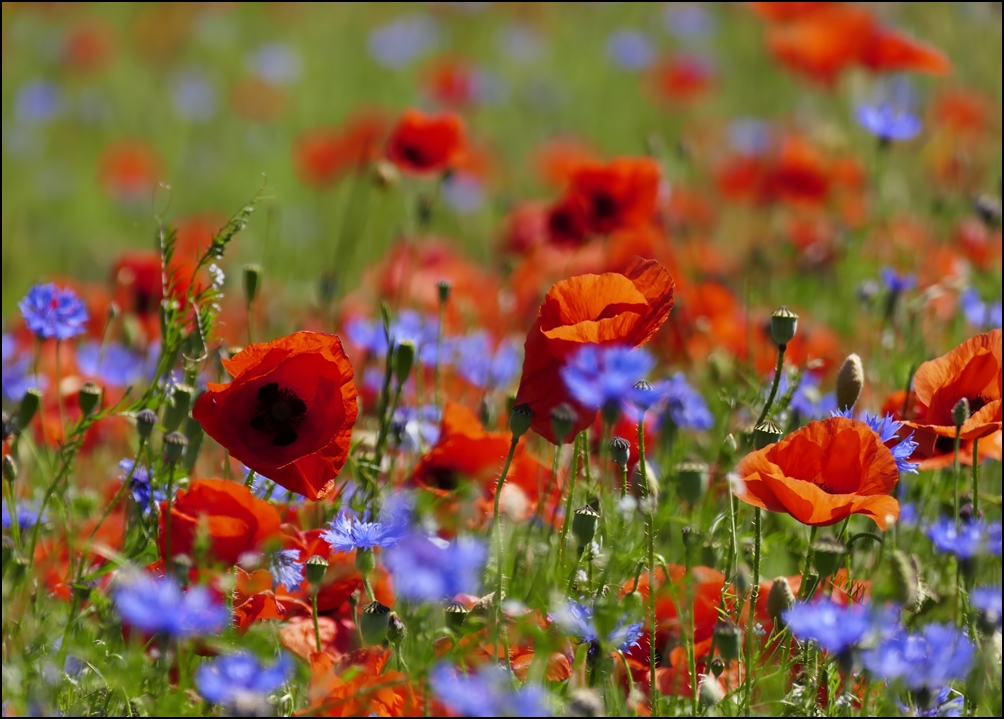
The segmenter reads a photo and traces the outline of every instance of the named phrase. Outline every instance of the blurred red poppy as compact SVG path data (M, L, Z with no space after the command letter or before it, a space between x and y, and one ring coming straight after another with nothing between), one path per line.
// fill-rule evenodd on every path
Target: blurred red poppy
M134 139L122 139L112 143L103 150L98 163L98 178L103 189L113 199L120 202L138 202L149 201L156 184L163 179L163 163L158 153L146 141Z
M303 183L311 187L320 188L334 183L346 172L363 167L378 156L379 148L387 129L387 122L383 113L375 110L360 113L351 117L341 126L319 128L305 132L296 140L293 150L293 161L297 174Z
M228 384L207 383L208 390L196 402L192 415L208 434L229 450L231 455L248 467L288 489L315 501L335 490L334 479L346 461L352 432L358 413L352 367L337 336L308 332L299 332L270 342L251 345L222 365L234 379Z
M406 675L394 670L384 671L392 653L384 648L374 647L354 651L337 662L326 653L315 653L310 656L311 677L309 687L310 706L302 713L309 716L377 716L390 717L417 716L423 712L423 701L419 690Z
M654 214L661 173L658 163L650 158L621 157L608 163L592 162L581 164L572 172L566 197L569 204L576 208L584 220L587 232L597 234L607 234L616 230L643 225L651 221Z
M465 152L465 132L463 122L459 116L451 113L444 113L437 115L427 115L416 109L408 109L402 115L391 131L386 150L388 158L404 172L410 174L427 175L445 172L455 166Z

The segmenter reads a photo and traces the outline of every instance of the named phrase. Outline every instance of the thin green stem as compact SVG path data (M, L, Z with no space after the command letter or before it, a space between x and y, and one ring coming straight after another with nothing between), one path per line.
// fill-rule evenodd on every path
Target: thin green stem
M648 620L652 639L650 643L650 687L652 716L659 716L658 688L656 678L656 665L657 657L654 638L656 630L655 567L655 514L656 510L655 501L649 486L646 461L644 412L642 412L638 424L638 434L639 452L638 467L642 495L649 505L646 512L647 558L649 586L648 607Z
M164 518L165 526L165 565L169 573L173 571L172 534L172 509L174 496L174 463L169 463L167 467L168 474L166 508L166 513Z
M814 583L810 581L810 575L814 552L813 546L815 542L818 529L816 526L811 526L810 533L802 570L802 583L800 587L800 599L806 599L810 590L810 585Z
M786 349L786 345L778 345L778 358L774 376L770 392L767 400L754 426L754 428L762 424L767 417L776 396L780 380L783 370L783 365Z
M974 439L972 453L972 495L973 517L978 519L979 515L979 468L978 439Z
M956 428L956 434L954 440L954 459L953 463L954 497L954 508L956 531L960 529L961 518L959 512L960 508L959 497L959 489L961 470L960 461L959 461L961 437L961 426Z
M244 483L244 486L249 489L251 489L253 485L256 474L255 470L249 469L247 477Z
M747 656L745 681L746 685L745 698L745 716L750 715L753 686L753 677L754 673L752 658L754 652L755 622L755 614L759 593L762 528L762 511L758 506L754 511L754 545L752 575L752 580L747 637Z
M321 653L322 649L321 637L319 629L318 612L318 600L317 602L318 592L316 589L312 593L312 617L315 640L316 651Z
M580 446L584 436L581 432L576 438L573 447L573 451L572 464L567 495L566 498L564 519L559 539L558 550L558 561L557 565L559 572L563 566L563 561L566 538L570 525L572 514L573 498L575 490L576 476L578 472L578 462Z
M497 544L498 560L494 607L496 630L495 654L496 658L498 654L498 639L502 631L502 614L501 610L503 591L505 560L500 514L500 503L503 487L518 444L519 438L514 434L511 441L509 450L501 473L496 488L493 507L493 526Z

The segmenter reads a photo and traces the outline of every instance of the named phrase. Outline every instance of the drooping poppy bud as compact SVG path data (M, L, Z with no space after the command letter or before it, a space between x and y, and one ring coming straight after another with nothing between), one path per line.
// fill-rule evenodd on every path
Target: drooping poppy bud
M838 410L845 411L851 409L855 404L862 390L864 383L864 371L860 357L856 354L851 354L845 360L837 374L836 383L836 396Z
M767 607L769 615L778 626L783 625L783 614L794 606L795 602L795 596L791 587L786 577L781 576L774 579L768 594L767 601Z

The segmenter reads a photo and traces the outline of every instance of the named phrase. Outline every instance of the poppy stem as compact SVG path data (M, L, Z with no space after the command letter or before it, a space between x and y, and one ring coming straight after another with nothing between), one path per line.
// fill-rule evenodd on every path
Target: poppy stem
M494 604L496 625L495 656L498 656L498 639L502 631L502 622L501 609L503 588L504 566L504 546L500 518L500 504L501 494L520 438L514 433L511 441L509 450L500 476L496 488L493 509L493 523L496 536L498 556L498 562L495 600Z
M246 479L244 485L246 488L251 489L253 485L256 474L255 470L251 469L250 468Z
M753 684L752 658L754 647L756 608L758 601L760 577L760 564L762 529L762 511L758 506L754 511L754 548L753 555L752 580L747 637L747 650L746 665L747 669L745 677L746 688L745 695L745 715L749 717L752 698Z
M558 561L557 565L559 572L563 566L564 551L567 533L569 528L572 515L573 496L574 494L576 477L578 470L578 460L580 445L583 435L581 432L576 438L573 446L572 465L569 480L568 494L566 498L565 511L562 528L559 539L558 552Z
M317 599L318 595L318 589L316 586L312 592L312 617L315 640L316 651L321 653L322 649L318 618L318 603Z
M166 511L164 519L165 523L165 566L170 574L173 570L172 537L172 518L174 467L174 463L169 463L167 469L168 473L166 507Z
M959 488L961 469L959 458L961 439L961 424L956 429L954 444L953 476L954 480L954 507L956 531L960 530L961 518L959 512L960 508L959 497Z
M778 358L774 376L770 392L767 400L754 426L754 428L762 424L767 417L777 393L781 376L783 371L783 365L786 348L785 343L778 345Z
M800 599L804 600L809 596L809 592L814 589L815 583L810 577L814 552L813 544L815 543L818 527L812 526L810 530L810 534L802 571L802 583L800 587Z
M640 491L647 504L646 521L648 575L649 582L648 615L650 630L650 688L652 716L658 716L658 689L656 679L656 650L655 646L656 624L655 575L655 499L650 491L646 463L644 410L641 410L638 423L638 434L639 452L638 467L641 487Z
M973 517L979 519L979 499L978 488L979 472L978 439L974 439L972 453L972 495Z
M627 463L621 468L621 497L625 498L628 490L628 478Z

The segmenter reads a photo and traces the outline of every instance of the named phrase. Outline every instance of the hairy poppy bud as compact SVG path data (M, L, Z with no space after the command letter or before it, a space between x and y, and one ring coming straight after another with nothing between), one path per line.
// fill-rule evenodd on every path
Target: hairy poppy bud
M164 416L164 428L166 432L173 432L179 429L182 423L189 413L195 392L194 388L186 384L178 384L173 387Z
M739 562L736 568L736 574L734 580L734 584L737 594L741 597L746 595L752 588L752 580L749 569L745 563Z
M163 443L165 461L169 464L176 464L182 459L188 444L187 438L179 432L175 431L168 434L164 437Z
M406 638L408 633L407 628L396 612L391 611L389 615L389 622L387 639L396 647L399 647L400 643Z
M103 392L99 386L92 382L88 382L81 386L78 392L78 404L82 412L85 416L90 415L100 404Z
M774 311L771 316L771 334L776 344L780 347L785 347L794 337L797 331L798 315L785 306Z
M786 577L781 576L774 579L768 594L767 601L767 605L768 613L777 625L783 625L783 613L794 606L795 602L795 596L789 583Z
M329 564L326 558L320 555L313 555L305 561L305 573L307 581L314 587L316 591L326 575Z
M574 511L571 526L572 531L577 540L580 551L593 539L600 514L593 507L586 505Z
M444 609L445 622L447 627L455 631L459 630L463 625L469 611L464 604L458 601L451 601Z
M263 270L261 264L252 263L246 264L243 268L243 288L246 302L249 306L255 299L259 290Z
M413 367L416 351L415 345L409 341L405 341L396 346L394 352L394 367L396 380L399 386L403 386L407 380Z
M856 354L850 354L845 360L837 374L836 383L836 396L838 409L842 411L848 410L854 406L862 390L864 383L864 371L860 357Z
M375 569L375 557L372 549L358 548L356 550L355 563L357 570L365 577Z
M359 629L364 641L369 645L375 645L384 641L388 635L390 623L390 608L377 601L373 601L363 608L359 624Z
M528 404L522 403L514 406L510 415L510 429L514 438L518 438L525 434L530 428L534 418L534 413Z
M676 466L677 487L678 494L691 505L696 504L703 496L709 484L709 468L707 464L697 461L685 461Z
M630 457L630 441L621 437L614 437L611 441L609 445L612 460L623 470L628 464Z
M847 551L845 544L833 536L827 535L818 539L813 545L813 564L821 579L832 575L840 565Z
M731 661L739 658L740 647L742 636L742 629L729 619L721 619L715 624L714 631L714 636L715 646L718 647L721 657L727 661Z
M880 601L893 601L906 608L916 607L921 597L921 588L919 575L911 557L899 550L894 550L885 554L885 571L878 574L881 579L873 585L873 597Z
M970 417L970 404L968 398L962 396L954 406L952 410L952 418L956 428L961 428Z
M151 435L153 430L157 423L158 419L156 412L148 408L140 411L136 416L137 431L142 439L148 439Z
M17 416L17 426L22 431L27 428L34 417L40 405L42 396L41 392L35 388L31 388L26 391L19 404Z
M445 304L449 299L451 288L451 283L446 279L438 281L437 286L438 295L440 304Z
M578 418L576 413L572 407L566 403L561 403L551 410L550 415L552 430L559 444L564 443L571 433Z
M9 455L4 455L2 462L2 472L4 480L12 484L16 480L18 469L15 460Z
M754 429L753 436L753 444L755 449L759 450L777 442L782 438L783 433L771 420L766 420Z

